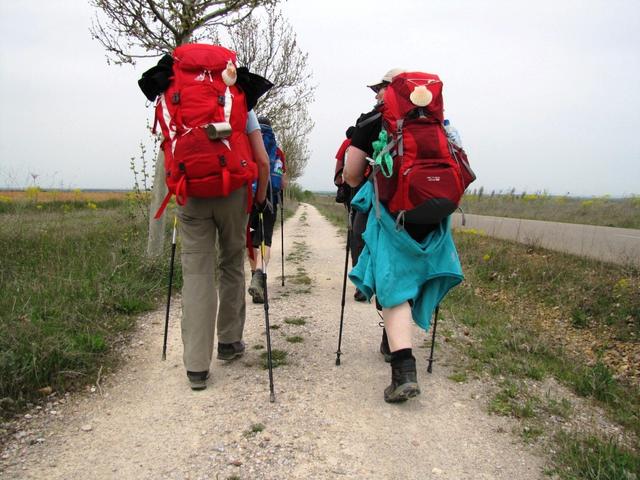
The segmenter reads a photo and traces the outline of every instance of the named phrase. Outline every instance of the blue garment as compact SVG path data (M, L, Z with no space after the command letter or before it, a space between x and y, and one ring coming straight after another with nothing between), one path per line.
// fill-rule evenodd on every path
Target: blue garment
M397 306L412 299L412 315L415 322L424 329L428 331L433 311L451 289L463 280L462 269L450 229L450 216L442 221L437 229L429 233L422 242L417 242L403 229L397 230L395 220L381 204L380 207L380 219L376 218L374 190L371 182L367 182L352 200L352 207L365 213L371 210L363 237L365 245L356 265L348 275L351 280L359 290L365 294L368 300L375 294L380 304L386 308Z
M269 184L267 188L267 199L274 205L278 204L280 196L280 192L282 185L282 177L284 173L283 169L284 167L283 162L277 152L277 141L271 125L259 124L264 145L270 161L270 171ZM257 188L257 181L253 181L252 188L255 195Z

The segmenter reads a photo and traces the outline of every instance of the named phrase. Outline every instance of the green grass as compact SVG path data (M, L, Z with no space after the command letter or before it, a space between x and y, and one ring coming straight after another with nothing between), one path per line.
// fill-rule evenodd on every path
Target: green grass
M288 317L284 319L284 323L291 325L295 325L299 326L307 324L305 319L309 317Z
M487 195L485 191L481 196L477 193L465 194L461 206L466 213L538 220L639 229L640 225L640 196L633 196L625 198L615 199L607 196L596 198L583 198L564 196L552 196L545 193L528 194L524 192Z
M449 379L455 382L459 383L463 383L467 381L468 380L468 376L467 372L462 371L458 371L448 376Z
M346 234L347 222L347 211L344 205L335 202L335 196L323 195L315 195L311 201L311 202L320 212L327 219L334 225L338 227L343 234Z
M494 376L519 379L541 380L548 376L553 376L582 396L593 398L601 403L615 420L634 431L640 434L640 393L637 388L614 378L609 368L600 362L590 365L567 356L561 347L550 342L546 335L528 323L533 320L519 317L515 323L506 306L489 303L476 295L469 283L465 282L463 286L453 292L447 300L447 307L459 322L471 329L474 342L470 345L455 340L450 342L467 355L465 363L468 371L478 373L487 372ZM505 396L500 399L504 406Z
M26 402L37 397L38 388L49 386L60 393L78 383L91 383L99 368L114 361L113 346L132 325L133 315L154 308L166 293L168 254L154 260L145 259L146 230L145 221L134 213L135 208L127 200L95 202L95 208L81 208L73 203L67 208L52 201L41 209L25 206L0 213L0 398L11 399L0 412L7 415L7 405L19 410ZM175 265L174 283L176 290L182 285L179 261Z
M297 263L301 263L310 258L310 254L308 246L304 241L294 241L290 252L286 258L287 262Z
M506 415L521 419L534 417L536 410L540 401L537 397L525 394L526 389L512 381L506 380L503 384L501 390L496 393L490 402L489 411L501 415Z
M569 326L578 334L586 328L598 329L602 355L609 348L605 333L632 346L637 342L638 299L634 298L638 277L637 271L537 249L476 235L455 234L456 242L463 263L466 279L446 300L446 308L461 328L469 330L471 343L453 338L449 342L464 355L455 367L457 372L464 371L479 376L485 373L504 380L489 402L490 412L519 418L525 425L520 432L524 441L533 442L544 433L543 419L552 415L568 420L575 414L573 405L566 399L540 398L530 392L527 383L553 377L579 395L592 399L605 409L609 417L631 433L633 450L626 450L617 443L597 437L586 440L577 433L569 433L574 440L573 450L556 445L553 459L562 478L615 478L622 470L616 466L626 454L637 459L638 439L640 432L640 389L618 376L598 357L588 358L567 350L555 342L539 323L540 317L551 313L570 319ZM593 455L586 455L581 466L585 471L575 472L577 460L571 460L571 452L580 448L593 450ZM589 307L588 326L576 325L571 312ZM558 442L560 438L553 431L548 433ZM619 310L626 311L622 316L616 316Z
M640 455L620 446L613 439L605 439L593 436L579 436L562 432L557 435L556 442L560 448L557 457L557 462L563 467L555 469L562 480L636 480L640 471Z
M250 426L249 430L245 431L244 434L245 437L251 437L265 430L265 425L261 423L255 423Z
M543 306L556 308L559 313L571 318L573 326L596 329L606 326L614 331L616 340L640 342L640 268L617 266L556 252L548 251L470 233L455 234L456 245L463 254L465 270L471 269L476 280L489 295L504 292L519 298L529 299Z
M299 271L293 276L289 278L290 282L296 285L310 285L312 284L312 280L304 270L303 271Z
M272 353L272 367L275 368L289 364L288 363L288 352L283 350L273 349L271 353ZM268 366L268 352L263 352L260 356L262 363L262 367L267 370Z
M301 336L288 336L287 338L286 336L286 341L290 343L302 343L304 340L305 339Z

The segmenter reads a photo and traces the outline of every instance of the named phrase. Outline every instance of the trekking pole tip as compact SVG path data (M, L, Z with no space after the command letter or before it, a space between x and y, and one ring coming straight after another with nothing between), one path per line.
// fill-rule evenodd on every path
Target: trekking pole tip
M337 353L337 358L336 356L335 364L336 366L340 366L341 365L340 354L341 353Z
M275 403L275 395L272 391L270 394L270 403Z
M164 351L162 354L162 361L165 361L166 359L166 354Z

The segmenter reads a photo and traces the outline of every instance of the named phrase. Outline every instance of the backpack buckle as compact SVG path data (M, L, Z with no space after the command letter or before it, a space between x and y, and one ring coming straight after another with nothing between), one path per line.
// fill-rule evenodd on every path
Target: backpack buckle
M180 103L180 92L174 92L172 96L171 100L173 104L177 104Z
M218 97L218 104L221 106L225 106L226 101L225 96L221 96L223 95L219 96Z
M222 167L226 167L226 160L224 156L225 155L219 155L219 160L221 168Z

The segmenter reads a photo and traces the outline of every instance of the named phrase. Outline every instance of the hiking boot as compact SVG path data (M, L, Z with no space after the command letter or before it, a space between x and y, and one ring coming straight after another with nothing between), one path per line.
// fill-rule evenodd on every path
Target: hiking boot
M392 378L391 383L384 391L384 400L388 403L397 403L405 401L420 394L420 390L417 381L416 363L415 358L412 356L408 358L392 359L391 363L392 371Z
M359 302L363 302L367 300L367 299L364 293L363 293L358 289L357 288L354 294L354 300Z
M251 280L250 285L247 292L251 295L253 303L261 304L264 303L264 291L263 287L264 283L264 277L263 272L258 268L253 274Z
M243 355L245 350L245 344L241 341L230 343L218 343L218 349L217 358L221 360L229 361L234 359Z
M384 356L384 360L386 363L390 363L392 359L392 357L386 333L386 330L383 329L382 340L381 339L380 349L380 353Z
M206 383L209 376L209 372L207 371L195 372L187 371L187 376L192 390L197 391L206 389Z

